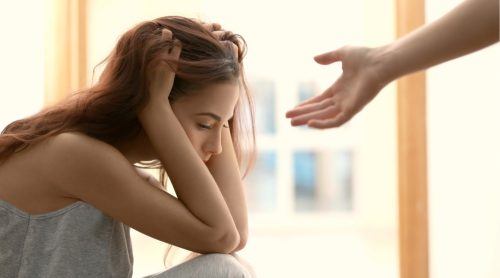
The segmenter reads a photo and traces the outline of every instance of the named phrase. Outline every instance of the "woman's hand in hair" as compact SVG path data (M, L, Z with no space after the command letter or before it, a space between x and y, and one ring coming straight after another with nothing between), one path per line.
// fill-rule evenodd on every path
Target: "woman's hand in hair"
M218 23L207 23L197 19L195 19L195 21L202 25L207 31L212 32L222 30L222 28L220 24Z
M230 31L227 31L223 29L219 23L206 23L202 21L195 19L195 21L202 25L206 30L210 32L222 43L229 47L233 51L233 55L237 58L238 58L238 51L239 49L237 45L233 42L228 39L234 34Z
M162 30L162 40L168 41L172 41L172 47L168 51L165 56L166 60L173 62L169 63L163 61L157 65L155 69L151 72L151 82L149 87L150 93L150 102L162 102L169 103L168 98L170 94L174 81L175 75L175 62L179 59L181 51L181 46L180 41L174 39L171 31L166 28Z

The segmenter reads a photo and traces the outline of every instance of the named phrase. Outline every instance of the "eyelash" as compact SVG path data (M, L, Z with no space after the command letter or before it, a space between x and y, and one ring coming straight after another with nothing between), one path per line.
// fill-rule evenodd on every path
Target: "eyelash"
M199 127L203 129L209 130L213 128L212 127L208 125L198 124ZM222 126L225 128L229 128L229 126L225 125Z
M211 126L200 124L198 124L199 127L203 129L207 129L208 130L212 128Z

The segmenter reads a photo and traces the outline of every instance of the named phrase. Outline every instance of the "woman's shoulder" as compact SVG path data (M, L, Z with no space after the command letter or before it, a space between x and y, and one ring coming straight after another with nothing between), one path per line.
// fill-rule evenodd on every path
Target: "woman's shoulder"
M101 156L112 158L114 162L124 160L119 152L106 143L81 133L73 132L65 132L45 139L31 145L11 155L0 167L0 197L17 205L27 211L41 213L41 211L49 211L58 205L62 207L68 203L70 197L75 197L70 194L66 194L68 182L77 179L83 181L88 178L86 174L86 165L95 164L100 164L101 169L105 171L107 167L98 161Z
M90 165L99 165L105 168L110 163L128 163L128 161L122 153L113 146L103 141L79 132L65 132L60 134L56 135L44 142L45 146L43 147L45 159L45 163L46 171L53 171L54 168L59 173L63 171L69 173L73 173L84 169Z
M54 145L64 147L79 146L83 147L84 146L108 147L112 147L112 146L103 141L99 140L95 138L80 132L73 131L65 132L55 135L47 140L54 142Z
M45 144L44 150L46 150L46 155L49 157L57 158L61 159L88 158L105 154L113 154L119 157L121 153L113 146L103 141L79 132L64 132L49 138Z
M44 165L46 176L52 177L52 182L60 190L69 193L75 192L80 189L72 186L87 185L96 181L93 180L99 176L106 175L106 172L115 172L115 168L126 169L133 169L132 165L120 151L113 146L105 142L79 132L65 132L55 136L46 142L45 151L46 156Z

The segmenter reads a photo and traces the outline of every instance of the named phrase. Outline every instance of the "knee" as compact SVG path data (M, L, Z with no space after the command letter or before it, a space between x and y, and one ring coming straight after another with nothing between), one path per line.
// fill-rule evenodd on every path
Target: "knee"
M224 277L233 278L250 278L252 277L250 273L234 256L228 254L215 253L211 254L207 254L202 256L205 260L210 261L210 264L217 268L222 273L224 273Z

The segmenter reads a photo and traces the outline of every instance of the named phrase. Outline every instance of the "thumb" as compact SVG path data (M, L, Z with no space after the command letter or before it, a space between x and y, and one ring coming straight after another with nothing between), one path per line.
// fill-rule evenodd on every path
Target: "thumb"
M332 63L335 62L342 60L341 53L341 49L337 49L337 50L332 51L321 54L314 57L314 60L318 63L323 65L327 65Z

